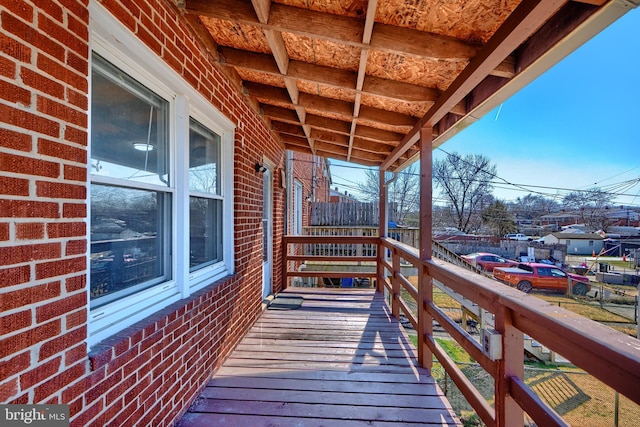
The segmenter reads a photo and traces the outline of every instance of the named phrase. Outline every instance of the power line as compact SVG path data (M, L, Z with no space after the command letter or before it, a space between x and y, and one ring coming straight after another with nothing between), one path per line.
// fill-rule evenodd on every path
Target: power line
M500 189L535 194L557 200L565 196L564 195L540 191L534 189L549 190L568 193L575 192L585 192L584 188L569 188L563 187L543 186L531 184L513 183L495 174L485 171L499 181L490 181L489 183L495 186L506 185L509 187L496 187ZM612 184L602 190L602 192L615 196L622 197L631 197L635 198L640 197L640 191L634 195L623 191L629 190L640 183L640 177ZM337 167L346 169L363 170L375 170L376 168L372 167L331 164L330 162L330 167ZM459 156L448 152L439 147L437 149L448 155L452 156L463 162L468 163L467 161ZM601 182L624 174L640 167L639 166L600 181ZM337 178L356 185L360 183L332 174ZM414 176L419 176L419 174L402 171L398 174L406 174ZM306 163L314 163L310 161L299 159L294 159L294 161ZM350 188L360 192L359 188L351 186ZM633 206L632 202L625 205ZM343 185L347 188L350 186Z

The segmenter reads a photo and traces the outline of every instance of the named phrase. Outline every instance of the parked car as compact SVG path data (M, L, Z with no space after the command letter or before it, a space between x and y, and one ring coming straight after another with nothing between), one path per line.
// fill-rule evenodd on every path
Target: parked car
M514 267L498 267L493 270L493 275L495 279L508 285L513 286L522 291L528 293L534 288L541 289L562 291L566 291L569 278L572 280L572 292L576 295L586 295L591 288L589 278L576 274L566 272L555 266L542 263L521 263Z
M466 255L460 256L467 262L475 266L482 271L492 272L495 267L502 267L517 266L518 262L509 260L502 257L498 255L491 253L483 253L473 253Z
M520 233L509 233L511 234L506 234L504 237L509 240L528 241L534 240L533 239L533 238L524 234Z

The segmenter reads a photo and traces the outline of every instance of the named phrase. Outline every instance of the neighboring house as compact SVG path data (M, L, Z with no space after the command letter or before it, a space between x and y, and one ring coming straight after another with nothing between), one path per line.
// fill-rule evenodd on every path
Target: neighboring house
M287 207L289 220L287 234L297 235L302 234L302 228L310 225L311 202L325 202L329 201L331 178L328 160L323 158L305 153L290 151L287 154L288 175L287 198L290 202Z
M581 219L580 215L568 212L560 212L549 214L544 215L539 218L539 225L548 225L555 226L555 229L559 230L561 227L576 223Z
M594 253L598 254L604 248L604 242L602 236L596 233L587 233L581 232L579 233L552 233L542 238L543 242L548 245L553 244L563 244L567 245L567 255L590 255Z
M612 210L606 213L606 217L612 221L612 225L617 226L623 226L632 227L640 225L640 213L634 210L629 208L625 208L621 207L620 209Z
M330 190L330 202L335 203L355 203L359 201L346 191L342 192L339 191L338 187L334 187L334 189Z

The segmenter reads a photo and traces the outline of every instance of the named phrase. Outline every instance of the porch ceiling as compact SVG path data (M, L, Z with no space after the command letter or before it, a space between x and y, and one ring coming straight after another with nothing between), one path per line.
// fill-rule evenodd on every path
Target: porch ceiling
M440 145L458 131L490 110L625 12L625 6L604 0L578 1L546 0L534 1L500 0L174 0L184 11L191 25L228 74L243 90L287 149L393 170L414 158L421 127L432 128L434 147Z

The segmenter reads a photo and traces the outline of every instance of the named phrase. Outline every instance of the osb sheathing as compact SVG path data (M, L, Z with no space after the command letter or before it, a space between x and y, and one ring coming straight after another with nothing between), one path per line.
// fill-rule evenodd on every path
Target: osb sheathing
M320 12L323 12L352 17L363 17L366 13L368 2L367 0L334 0L330 1L324 0L273 0L273 3L277 3Z
M353 103L355 100L355 91L347 90L303 80L298 80L297 83L298 89L303 92L324 97Z
M237 67L236 69L238 74L242 80L254 82L282 88L285 88L285 83L283 77L267 73Z
M361 48L340 44L327 40L315 39L305 36L282 32L282 36L290 59L302 61L314 64L352 71L357 71L359 65Z
M473 43L486 43L493 34L520 2L520 0L385 0L378 2L375 21L379 22L457 38Z
M440 91L446 90L469 62L469 56L459 55L447 60L430 57L417 55L418 50L412 53L399 53L383 46L377 50L375 43L366 52L366 69L359 70L364 47L282 31L276 34L282 38L286 52L285 60L298 61L352 72L354 77L364 70L365 88L368 76L407 83ZM518 4L520 0L381 0L377 3L375 22L451 37L478 46L485 43ZM412 102L395 99L393 95L379 96L364 91L357 99L355 80L339 83L350 86L338 87L298 77L295 82L299 92L354 105L359 99L362 110L367 107L418 118L423 117L433 104L433 96L427 102L420 99ZM218 45L257 53L272 54L270 46L262 28L201 16L200 18ZM303 9L353 18L364 26L368 0L272 0L276 3ZM413 126L389 117L367 114L356 119L356 130L361 127L393 132L400 137L391 139L394 146L405 132L409 132ZM330 102L315 104L315 99L306 97L304 104L307 117L314 115L343 122L347 131L351 126L353 112L336 104L334 110ZM278 75L237 67L236 72L242 80L280 88L286 88L284 78ZM370 135L353 139L352 155L363 156L366 164L378 149L384 151L374 134L369 130ZM257 100L263 104L290 109L292 105L280 99L268 99L258 94ZM330 138L321 132L323 141L344 145L343 138ZM337 148L326 146L319 150L344 153L345 147ZM373 31L375 40L376 28L374 24Z
M352 148L357 150L361 152L367 152L371 153L378 154L382 151L380 147L383 144L378 144L365 141L361 140L357 141L354 140L353 145L352 143ZM384 151L389 151L393 150L394 146L386 145Z
M433 102L407 102L394 100L363 94L361 98L361 103L368 106L409 115L416 117L423 117L424 115L433 104Z
M412 126L400 125L395 125L385 124L375 120L369 120L361 118L357 118L356 122L358 126L361 125L393 132L406 133L411 130Z
M427 60L409 55L391 54L374 50L370 50L368 56L366 73L377 77L409 83L420 86L445 90L463 69L468 63L463 61Z
M208 30L218 45L260 53L271 54L271 49L262 29L258 27L250 26L210 17L200 16L202 22Z
M269 98L256 97L256 98L259 102L263 104L270 105L283 108L290 108L292 104L288 103L280 102L280 101Z
M323 117L337 120L346 121L351 121L352 117L334 112L330 112L313 108L306 107L307 114L312 114Z

